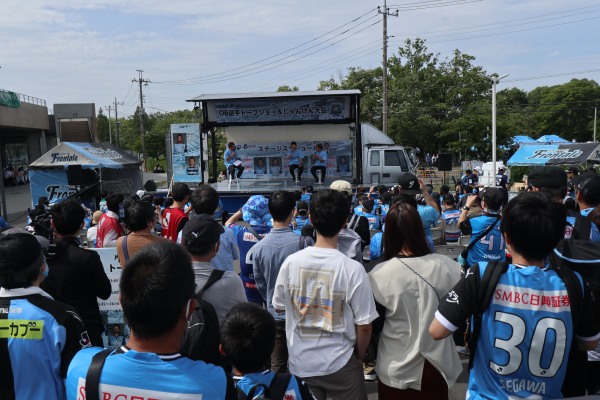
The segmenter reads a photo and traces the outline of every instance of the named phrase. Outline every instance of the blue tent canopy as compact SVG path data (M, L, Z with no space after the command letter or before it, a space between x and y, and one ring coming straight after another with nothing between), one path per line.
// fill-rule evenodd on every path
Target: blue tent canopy
M596 162L600 163L600 146L597 142L591 143L568 143L544 144L534 144L521 146L507 162L508 166L533 166L556 165L572 165L587 162Z
M537 139L537 142L542 143L570 143L569 141L562 138L556 135L544 135Z
M512 138L513 140L513 145L520 145L524 143L536 143L536 140L531 138L531 137L523 135L517 135Z

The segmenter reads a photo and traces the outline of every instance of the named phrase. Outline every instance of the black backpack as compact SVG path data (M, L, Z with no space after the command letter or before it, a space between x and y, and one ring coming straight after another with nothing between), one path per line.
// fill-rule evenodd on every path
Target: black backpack
M590 235L592 223L588 217L578 214L576 217L572 235L570 239L562 239L556 247L549 259L551 265L561 268L569 268L579 273L588 286L594 298L593 314L597 323L600 324L600 243L595 243L590 240Z
M197 305L181 343L180 352L183 356L187 357L193 360L200 360L217 365L222 365L222 358L219 351L220 339L220 324L214 307L208 302L202 299L203 293L223 276L225 271L214 269L206 283L196 295L196 299Z

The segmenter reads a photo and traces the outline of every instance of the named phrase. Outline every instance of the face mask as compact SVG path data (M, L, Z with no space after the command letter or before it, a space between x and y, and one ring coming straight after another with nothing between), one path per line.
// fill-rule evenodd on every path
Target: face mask
M45 256L41 256L43 257L43 263L46 267L44 271L40 271L43 277L46 278L48 276L49 268L48 264L47 264Z

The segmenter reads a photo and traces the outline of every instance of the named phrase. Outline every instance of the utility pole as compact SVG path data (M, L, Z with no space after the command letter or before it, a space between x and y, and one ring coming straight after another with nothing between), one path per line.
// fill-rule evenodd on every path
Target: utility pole
M112 139L111 122L111 112L112 106L110 105L105 107L108 109L109 115L108 121L109 123L109 142L112 143Z
M150 80L143 80L143 70L136 70L139 74L138 79L133 79L132 82L137 82L139 85L140 107L140 114L139 112L141 135L142 150L143 156L143 172L146 172L146 158L145 139L145 135L143 117L145 113L143 103L143 91L142 87L144 83L146 84L150 83Z
M594 110L594 122L593 137L593 141L596 142L596 136L597 128L596 130L597 124L597 107L595 107Z
M487 76L482 74L481 76L487 79L492 82L492 164L493 169L492 172L492 176L494 180L497 172L496 167L496 86L500 81L502 79L508 76L508 74L498 76L498 74L494 74Z
M118 103L116 97L115 98L114 103L116 126L116 144L118 148L119 146L119 131L120 123L118 120L118 110L117 106L120 104L122 105L123 103Z
M382 62L383 76L383 89L382 98L383 102L382 111L382 117L383 131L387 136L387 130L388 104L387 100L388 94L387 75L387 47L388 43L387 26L387 16L393 16L398 17L398 9L394 13L390 13L386 0L384 0L383 12L378 6L378 13L383 14L383 58Z

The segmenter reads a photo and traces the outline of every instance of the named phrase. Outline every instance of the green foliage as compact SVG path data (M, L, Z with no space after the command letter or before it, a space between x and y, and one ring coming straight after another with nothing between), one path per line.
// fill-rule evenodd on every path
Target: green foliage
M287 85L281 85L283 86L279 86L276 91L279 92L295 92L299 91L299 90L298 86L295 86L291 87Z
M489 75L482 67L475 64L475 57L454 50L451 58L441 59L440 54L430 53L424 39L407 40L388 60L388 133L396 143L423 149L422 154L448 151L461 154L462 158L489 161L492 153L491 138L492 125L491 84L483 75ZM498 159L508 158L512 136L521 134L536 138L546 134L557 134L569 140L586 141L591 140L593 128L593 108L600 104L600 88L595 81L585 79L575 80L561 85L537 88L528 93L516 88L498 90L496 133ZM382 128L382 68L366 69L351 66L346 73L320 82L318 90L360 89L361 93L361 120Z

